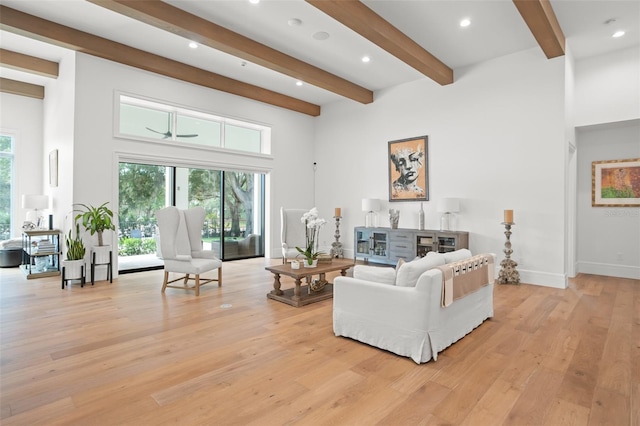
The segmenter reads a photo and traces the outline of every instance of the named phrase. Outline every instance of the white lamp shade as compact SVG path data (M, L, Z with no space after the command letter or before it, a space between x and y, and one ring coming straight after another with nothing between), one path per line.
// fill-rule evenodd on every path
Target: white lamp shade
M37 209L42 210L48 208L49 204L49 197L46 195L35 195L24 194L22 197L22 208L29 209Z
M458 212L460 207L459 203L459 199L455 198L444 198L439 201L438 206L438 211L441 212L453 213Z
M362 199L362 211L368 212L371 211L378 211L380 208L380 203L378 199Z

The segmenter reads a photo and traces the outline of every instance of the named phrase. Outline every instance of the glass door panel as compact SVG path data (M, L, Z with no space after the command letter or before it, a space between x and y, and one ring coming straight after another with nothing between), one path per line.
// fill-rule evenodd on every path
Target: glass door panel
M224 208L223 212L224 222L223 232L224 236L224 259L234 259L259 256L263 256L264 252L263 229L264 231L263 197L264 179L262 175L240 172L223 172L224 180Z
M155 211L172 203L171 192L167 189L172 187L173 175L172 168L163 166L120 162L119 167L119 196L118 217L119 235L118 242L119 272L151 268L162 267L163 263L156 253L156 226Z

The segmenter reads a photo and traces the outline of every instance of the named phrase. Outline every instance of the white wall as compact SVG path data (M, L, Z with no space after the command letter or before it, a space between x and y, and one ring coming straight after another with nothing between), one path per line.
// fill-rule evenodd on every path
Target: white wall
M360 209L361 198L379 198L385 202L379 218L383 225L388 226L387 208L400 208L400 227L417 227L418 202L388 203L388 141L423 135L429 135L429 172L431 200L425 204L427 228L438 229L440 213L436 211L437 200L446 197L461 198L461 211L458 215L458 229L470 231L470 249L474 252L495 252L503 259L504 240L503 209L514 209L515 223L511 240L522 282L564 287L565 196L564 58L547 60L538 49L531 49L456 71L455 84L442 87L424 79L376 93L374 104L364 105L343 101L324 108L317 124L316 157L318 164L318 180L317 203L322 215L331 218L334 206L343 208L342 241L349 254L353 252L353 226L364 225L364 214ZM322 232L323 244L331 244L333 227Z
M100 204L108 200L112 206L117 206L117 165L119 159L130 158L180 165L208 166L219 165L237 169L244 162L254 168L271 168L267 179L269 203L266 220L271 240L266 241L267 255L279 256L280 252L280 206L310 206L313 201L313 191L306 191L313 179L312 163L314 124L312 117L179 81L83 54L77 54L76 85L73 203ZM170 146L113 138L114 95L118 91L133 94L212 113L265 124L272 126L272 160L262 161L247 159L237 155L216 153L209 150ZM113 234L113 246L118 243Z
M636 119L640 117L640 46L634 48L626 49L608 54L576 61L576 74L575 123L577 127L596 124L616 122Z
M44 190L51 197L52 211L54 218L54 226L64 233L68 232L73 222L72 205L73 201L74 157L74 130L76 125L74 121L75 107L75 52L66 51L59 63L59 77L48 82L45 87L44 114L43 161L48 162L49 153L54 149L58 149L58 187L50 187L48 176L48 163L46 168L47 174L44 179Z
M578 130L577 222L578 230L577 267L579 272L586 273L640 279L640 208L606 207L592 207L592 162L606 160L640 158L640 119L611 124L583 127Z
M21 208L21 198L23 194L43 194L43 182L46 170L43 158L43 144L42 140L43 130L43 100L4 93L0 93L0 131L15 136L14 189L12 211L12 226L11 233L12 237L21 237L21 227L26 217L27 210Z

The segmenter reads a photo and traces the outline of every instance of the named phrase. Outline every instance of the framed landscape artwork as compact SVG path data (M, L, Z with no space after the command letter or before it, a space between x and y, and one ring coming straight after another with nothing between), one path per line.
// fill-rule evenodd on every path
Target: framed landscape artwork
M597 207L603 206L612 207L640 207L640 158L631 159L600 161L596 161L592 162L592 206Z
M389 201L429 201L428 180L428 136L417 137L393 141L388 142L389 180Z

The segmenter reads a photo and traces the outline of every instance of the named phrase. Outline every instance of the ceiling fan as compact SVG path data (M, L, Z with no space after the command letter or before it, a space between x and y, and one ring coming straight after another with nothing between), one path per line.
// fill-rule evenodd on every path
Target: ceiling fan
M168 129L166 132L162 132L146 127L146 129L155 133L163 135L164 137L163 139L171 138L172 137L171 126L171 117L169 117L168 120ZM179 138L188 138L200 136L197 134L177 134L176 137Z

